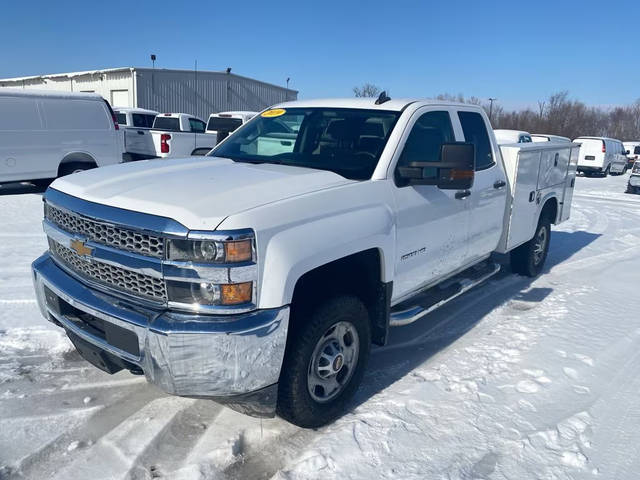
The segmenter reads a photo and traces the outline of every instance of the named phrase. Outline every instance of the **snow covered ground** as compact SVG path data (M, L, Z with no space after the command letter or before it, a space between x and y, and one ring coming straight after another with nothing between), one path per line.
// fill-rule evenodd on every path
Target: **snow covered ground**
M412 325L393 330L390 345L374 350L366 378L351 411L332 425L315 431L298 429L278 419L262 420L245 417L208 401L167 397L142 379L123 372L110 377L80 359L60 330L40 318L32 291L29 264L47 247L40 225L42 210L40 195L0 196L0 478L185 479L308 479L372 479L376 478L501 479L636 479L640 467L640 196L624 195L626 177L578 178L571 220L554 230L546 273L533 281L503 271L498 277Z

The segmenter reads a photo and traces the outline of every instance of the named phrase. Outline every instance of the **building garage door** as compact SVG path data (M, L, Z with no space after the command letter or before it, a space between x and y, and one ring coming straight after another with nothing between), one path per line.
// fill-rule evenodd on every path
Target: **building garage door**
M130 107L129 98L129 94L128 90L111 90L111 97L110 102L113 107Z

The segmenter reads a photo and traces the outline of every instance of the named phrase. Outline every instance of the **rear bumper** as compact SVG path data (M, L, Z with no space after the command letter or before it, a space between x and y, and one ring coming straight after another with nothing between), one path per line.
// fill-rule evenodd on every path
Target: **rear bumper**
M255 311L243 314L218 316L178 313L167 310L154 310L92 289L60 269L47 253L32 263L33 277L39 306L45 318L63 327L80 352L91 361L95 365L111 373L124 368L134 371L142 371L148 380L168 393L181 396L214 398L259 416L271 416L275 408L274 386L278 381L285 350L290 307ZM248 408L242 407L243 399L259 403Z
M602 167L588 166L578 165L577 170L579 172L587 172L592 173L603 172L603 168Z

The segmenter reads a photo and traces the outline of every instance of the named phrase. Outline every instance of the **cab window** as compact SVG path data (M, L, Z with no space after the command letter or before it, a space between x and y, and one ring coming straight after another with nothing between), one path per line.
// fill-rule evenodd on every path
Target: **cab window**
M474 143L476 150L476 170L482 170L490 167L494 165L494 161L490 142L483 116L476 112L460 111L458 115L466 142Z
M455 142L455 138L451 122L450 115L447 111L432 111L424 114L416 121L405 143L404 147L397 164L395 173L396 183L399 186L405 186L409 183L399 177L398 167L403 167L408 166L413 162L440 162L441 144ZM423 174L426 178L436 174L436 169L432 167L424 169Z

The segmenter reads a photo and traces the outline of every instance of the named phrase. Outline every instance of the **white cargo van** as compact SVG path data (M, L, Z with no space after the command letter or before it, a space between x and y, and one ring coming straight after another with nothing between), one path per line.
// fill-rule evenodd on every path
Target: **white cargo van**
M215 134L217 135L217 142L219 143L227 137L231 133L257 115L258 112L248 111L231 111L227 112L222 112L211 114L207 122L206 133Z
M122 139L114 114L109 105L103 98L95 94L42 91L28 91L16 89L0 90L0 183L23 181L33 181L37 183L78 171L121 162L123 151Z
M619 174L626 173L627 167L627 160L624 147L620 141L615 139L604 137L579 137L573 141L581 145L578 164L578 172L583 172L587 177L596 174L606 177L609 173L614 174Z
M532 134L531 137L532 141L536 143L539 142L571 142L571 139L567 137L555 135L547 134Z
M504 144L527 143L532 143L532 138L529 132L523 131L504 129L495 129L494 132L497 141L500 145Z

